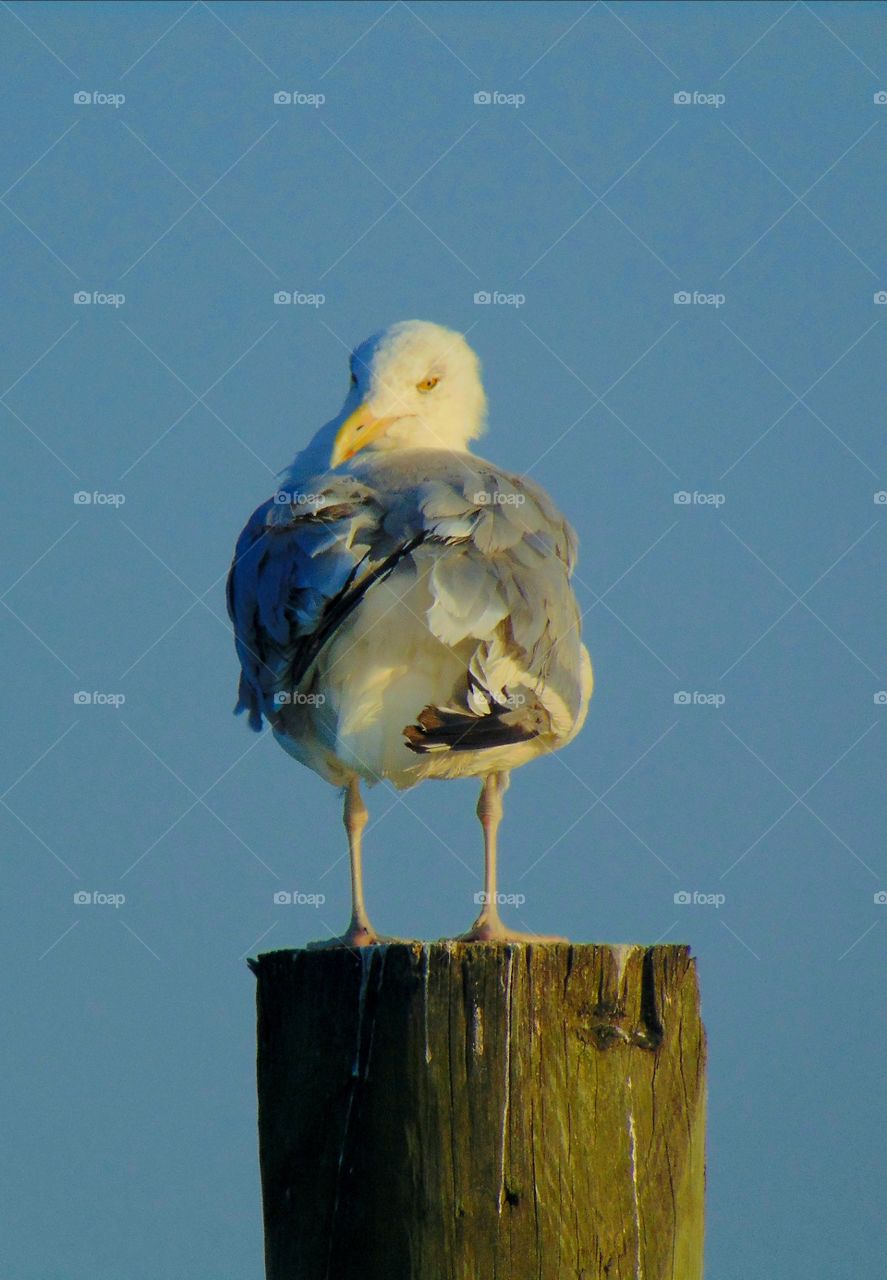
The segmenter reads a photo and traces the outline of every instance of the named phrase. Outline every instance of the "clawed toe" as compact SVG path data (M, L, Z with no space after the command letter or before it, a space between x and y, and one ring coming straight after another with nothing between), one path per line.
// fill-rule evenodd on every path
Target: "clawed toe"
M508 929L501 920L486 918L482 916L474 924L469 931L456 937L455 941L474 943L546 943L567 942L566 938L554 935L544 935Z
M307 950L347 949L352 950L375 946L383 946L401 943L406 945L412 940L378 934L370 925L356 925L352 924L345 934L327 939L309 942L307 946Z
M345 934L307 943L307 949L316 950L336 949L340 948L355 949L377 945L381 940L369 922L356 924L353 920Z

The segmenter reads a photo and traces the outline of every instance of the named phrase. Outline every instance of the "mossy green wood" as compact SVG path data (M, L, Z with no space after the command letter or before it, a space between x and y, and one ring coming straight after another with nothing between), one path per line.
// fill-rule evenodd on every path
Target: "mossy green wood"
M268 1280L594 1280L702 1280L704 1175L705 1048L694 962L686 946L622 947L559 944L498 946L452 943L391 945L356 953L347 950L271 952L251 963L258 978L258 1081L260 1148Z

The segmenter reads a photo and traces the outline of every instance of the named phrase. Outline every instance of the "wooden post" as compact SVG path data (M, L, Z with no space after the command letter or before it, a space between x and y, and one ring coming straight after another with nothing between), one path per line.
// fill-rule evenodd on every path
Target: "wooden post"
M271 952L250 962L258 980L258 1085L267 1280L700 1280L702 1275L705 1091L705 1036L700 1019L695 964L686 946L486 945L445 942L344 950Z

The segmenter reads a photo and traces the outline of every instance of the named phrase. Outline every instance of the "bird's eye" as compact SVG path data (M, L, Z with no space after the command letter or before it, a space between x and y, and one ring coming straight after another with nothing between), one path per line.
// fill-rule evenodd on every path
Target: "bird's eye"
M431 376L417 383L417 389L421 392L428 392L435 388L440 380L439 377Z
M356 386L358 381L356 374L352 371L350 377L351 385Z

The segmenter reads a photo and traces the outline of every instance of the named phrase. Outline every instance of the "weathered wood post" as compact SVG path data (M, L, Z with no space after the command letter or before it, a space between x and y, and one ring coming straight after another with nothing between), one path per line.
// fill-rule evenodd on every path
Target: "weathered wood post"
M705 1092L705 1039L700 1017L695 965L686 946L502 945L449 943L392 945L365 950L277 951L250 962L258 978L258 1088L267 1280L698 1280L702 1278Z

